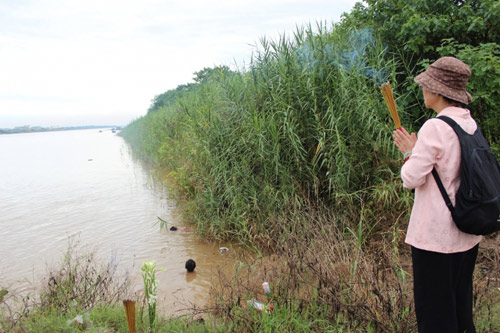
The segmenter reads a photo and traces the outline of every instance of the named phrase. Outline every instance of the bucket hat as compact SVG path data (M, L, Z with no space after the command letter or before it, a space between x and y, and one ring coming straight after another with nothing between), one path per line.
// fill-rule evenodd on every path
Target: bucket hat
M414 78L414 81L433 93L439 94L452 100L458 101L464 104L468 104L472 101L472 96L466 89L469 78L471 74L471 71L468 65L456 58L448 56L449 57L442 57L433 63L423 72Z

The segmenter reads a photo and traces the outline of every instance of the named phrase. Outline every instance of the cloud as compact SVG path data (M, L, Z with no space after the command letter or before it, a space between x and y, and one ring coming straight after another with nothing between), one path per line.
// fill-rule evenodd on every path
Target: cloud
M147 0L137 1L97 0L75 1L53 0L21 0L0 3L0 127L23 125L34 115L32 125L50 125L56 115L59 125L80 125L95 124L104 117L127 123L145 113L155 95L191 81L195 71L221 64L231 65L235 62L241 65L250 58L253 46L264 36L275 38L281 33L294 30L295 26L316 21L338 21L342 12L350 10L356 1L295 1L273 0L233 1ZM24 122L16 124L16 116ZM65 115L68 123L64 123Z

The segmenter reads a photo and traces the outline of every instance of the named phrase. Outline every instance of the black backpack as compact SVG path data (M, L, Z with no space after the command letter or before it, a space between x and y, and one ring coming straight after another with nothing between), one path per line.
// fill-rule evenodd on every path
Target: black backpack
M465 233L480 235L486 235L500 230L500 168L496 158L479 128L471 135L466 132L451 118L444 116L440 116L436 118L444 121L453 128L459 139L461 148L461 164L459 174L461 182L457 194L454 208L435 168L431 171L435 180L458 228Z

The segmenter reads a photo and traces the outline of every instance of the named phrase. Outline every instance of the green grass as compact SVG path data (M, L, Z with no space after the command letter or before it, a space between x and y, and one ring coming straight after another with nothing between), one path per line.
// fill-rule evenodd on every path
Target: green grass
M299 312L295 309L283 308L277 308L272 313L266 314L246 309L240 309L240 313L235 313L235 319L224 322L220 319L212 318L208 321L200 321L187 318L160 318L155 332L227 332L231 331L242 332L275 332L279 330L285 332L340 332L344 331L340 315L337 322L330 323L326 318L320 318L321 313L316 313L314 319L310 317L311 313L305 312ZM7 325L2 328L10 332L31 332L35 333L50 332L76 332L80 331L95 332L129 332L123 308L120 304L113 305L99 306L87 312L72 311L65 314L49 311L34 314L18 323L11 331ZM146 322L141 323L138 321L136 327L137 332L149 332L149 327ZM73 319L80 314L83 318L84 324L77 324ZM252 326L248 327L248 321L252 321Z
M56 332L76 332L80 331L95 332L128 332L128 327L123 306L122 304L98 305L88 311L80 311L77 309L64 313L56 311L42 310L32 313L27 317L17 322L13 328L6 324L0 326L3 329L7 332L31 332L35 333ZM212 332L218 329L216 324L208 324L185 318L168 319L164 318L160 318L155 332ZM141 321L138 319L136 325L137 332L149 332L149 326L146 320ZM81 316L83 320L83 325L74 320L77 316ZM220 329L221 333L226 330Z

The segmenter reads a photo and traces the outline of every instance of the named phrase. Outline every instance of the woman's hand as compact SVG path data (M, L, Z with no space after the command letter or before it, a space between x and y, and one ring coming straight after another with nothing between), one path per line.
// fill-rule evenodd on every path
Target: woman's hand
M415 133L410 134L402 127L393 132L393 136L395 145L399 148L400 152L403 153L403 154L412 150L417 140L417 137Z

